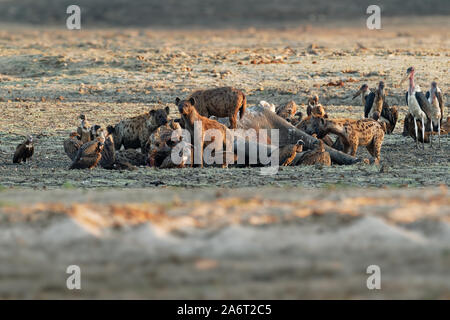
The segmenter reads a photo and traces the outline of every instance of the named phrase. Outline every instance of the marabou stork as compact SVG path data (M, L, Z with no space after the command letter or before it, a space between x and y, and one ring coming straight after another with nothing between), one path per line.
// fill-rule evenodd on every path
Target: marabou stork
M396 123L398 119L398 112L396 107L389 107L388 102L387 104L384 88L385 90L385 85L383 81L380 81L378 87L375 91L370 90L367 84L363 84L359 90L353 97L354 100L360 94L362 98L362 103L364 107L364 114L365 118L372 118L382 123L385 130L388 134L392 133L395 127Z
M432 133L435 129L433 125L437 125L437 129L439 138L439 147L441 147L440 138L440 134L441 122L443 118L444 108L442 93L440 89L435 81L432 81L430 90L426 92L426 97L431 106L431 117L430 128Z
M425 119L431 119L431 106L425 96L421 91L419 86L414 84L414 77L415 71L414 67L408 67L405 77L401 80L401 84L402 83L409 78L409 87L406 93L406 102L410 113L414 118L415 131L416 139L416 147L418 147L418 134L417 123L416 121L420 119L422 123L422 145L424 150L425 132ZM431 141L431 135L430 137L430 143Z
M361 95L362 105L365 107L364 112L364 117L367 118L368 118L369 113L370 109L368 110L366 110L368 105L369 96L371 97L370 108L373 103L373 100L375 95L369 88L367 84L363 84L360 88L354 95L352 99L352 100L356 98L357 96Z

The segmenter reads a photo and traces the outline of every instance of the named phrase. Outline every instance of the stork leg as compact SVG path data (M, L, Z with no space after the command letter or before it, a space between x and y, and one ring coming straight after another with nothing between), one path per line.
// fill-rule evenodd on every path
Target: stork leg
M440 118L438 121L438 132L439 146L439 150L441 148L441 144L440 133Z
M424 151L425 147L424 149L425 137L425 127L424 118L421 118L422 126L422 137L423 139L422 144L423 148L422 148ZM430 138L431 140L431 137Z
M430 145L431 149L433 147L432 144L432 139L433 127L433 123L431 118L430 121Z
M416 141L416 148L418 148L418 129L417 124L417 120L414 116L415 133Z

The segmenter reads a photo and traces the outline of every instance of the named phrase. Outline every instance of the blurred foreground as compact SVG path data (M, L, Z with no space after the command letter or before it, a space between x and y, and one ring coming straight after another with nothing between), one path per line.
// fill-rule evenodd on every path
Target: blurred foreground
M446 187L430 189L341 190L267 189L245 189L237 191L216 189L186 190L173 189L114 191L28 191L0 193L0 298L90 298L219 299L356 298L437 298L450 299L450 197ZM66 267L77 264L81 269L81 291L71 291L66 288ZM381 290L368 290L366 286L366 267L377 264L381 269Z

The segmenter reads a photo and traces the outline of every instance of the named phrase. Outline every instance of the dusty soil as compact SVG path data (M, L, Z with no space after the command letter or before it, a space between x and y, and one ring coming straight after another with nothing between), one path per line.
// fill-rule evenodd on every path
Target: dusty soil
M363 23L358 27L325 28L303 27L294 29L196 30L110 29L75 32L59 29L34 29L5 26L0 33L0 258L0 298L422 298L449 298L449 226L450 206L447 187L450 181L450 138L442 137L442 149L416 150L412 139L401 136L405 108L404 95L406 87L397 85L408 66L415 65L417 80L424 90L433 79L447 93L449 86L450 27L448 18L424 19L421 28L387 19L381 31L368 31ZM101 169L89 171L68 171L69 161L63 150L62 141L77 125L77 116L84 112L91 121L104 126L160 106L170 105L173 117L178 116L173 103L176 96L184 97L197 88L230 85L244 89L251 106L263 99L278 105L294 99L300 106L312 92L317 92L331 117L362 118L363 112L359 99L351 100L352 95L364 82L373 87L382 79L388 87L388 102L400 109L400 121L393 135L385 136L380 166L368 165L282 168L275 176L261 176L258 168L160 170L143 167L131 172L113 172ZM29 134L35 135L36 153L31 164L12 165L14 147ZM83 289L76 293L65 290L66 268L70 264L80 264L83 274ZM369 264L381 265L382 291L367 291L365 270ZM360 148L357 156L368 157L367 150ZM343 80L345 85L336 87L327 84Z

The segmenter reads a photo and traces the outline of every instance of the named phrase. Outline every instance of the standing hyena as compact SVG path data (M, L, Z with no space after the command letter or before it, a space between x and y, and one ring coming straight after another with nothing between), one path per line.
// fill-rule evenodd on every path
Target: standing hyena
M223 160L222 167L228 167L227 156L226 152L232 148L232 141L227 140L227 133L229 133L228 128L224 125L215 120L213 120L199 114L194 105L194 99L182 100L180 101L177 97L176 103L185 125L185 129L189 131L192 140L195 136L195 122L199 120L201 128L200 136L199 157L200 161L199 165L203 168L203 148L214 142L215 144L217 137L215 136L211 137L210 141L205 141L205 135L208 130L215 130L220 131L222 141L216 141L222 144Z
M199 114L206 117L214 116L219 117L228 117L230 120L230 127L235 129L237 124L237 117L238 111L241 119L244 115L247 101L244 93L237 89L229 87L222 87L213 89L194 91L187 100L193 99L195 107ZM180 100L178 97L176 101L177 106Z
M133 148L134 149L140 148L142 149L150 136L158 127L167 123L167 116L169 113L169 107L162 109L150 110L152 111L132 118L124 119L114 126L108 126L108 132L113 135L116 150L120 149L123 144L125 149Z
M317 134L319 139L330 133L336 134L340 137L344 147L344 153L348 153L350 151L351 156L355 156L358 148L358 146L366 146L367 150L375 159L375 163L379 163L380 159L381 146L384 138L384 131L380 123L372 119L362 119L358 120L348 119L329 119L313 116L310 123L311 127L308 131L312 131Z

